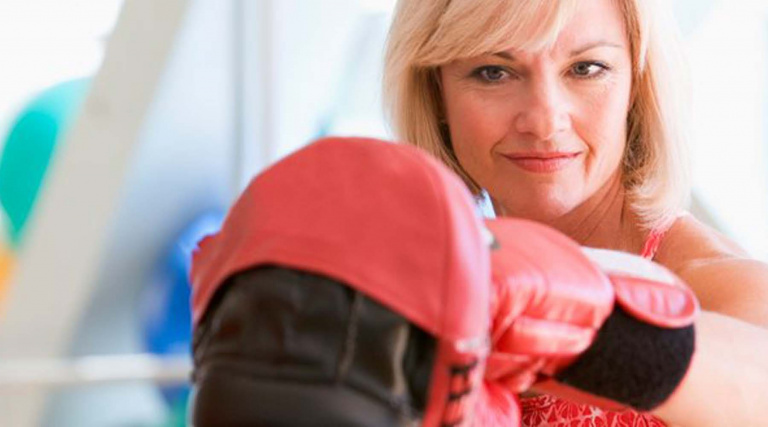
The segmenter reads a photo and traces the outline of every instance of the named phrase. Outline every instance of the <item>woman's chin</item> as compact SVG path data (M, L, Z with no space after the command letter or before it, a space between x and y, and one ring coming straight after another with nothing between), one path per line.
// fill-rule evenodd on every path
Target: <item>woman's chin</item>
M499 216L504 216L521 218L548 224L552 224L572 210L574 206L570 204L558 203L529 203L503 204L494 203L495 212Z
M530 185L506 186L496 189L502 191L494 191L493 187L489 188L488 192L493 203L495 213L499 216L507 216L524 218L549 224L572 211L584 201L580 198L584 193L584 189L579 186L557 184L558 185Z

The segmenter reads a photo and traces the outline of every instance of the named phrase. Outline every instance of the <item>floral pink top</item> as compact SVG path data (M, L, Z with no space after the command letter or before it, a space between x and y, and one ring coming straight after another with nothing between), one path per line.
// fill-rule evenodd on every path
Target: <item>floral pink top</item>
M641 413L631 410L618 411L604 410L598 407L571 402L554 396L545 395L521 399L522 411L522 427L666 427L665 423L649 414ZM653 259L668 228L661 230L655 230L650 233L644 245L641 256L648 259Z
M522 427L667 427L664 423L651 415L630 410L620 411L614 411L604 410L593 406L575 403L549 395L543 395L534 397L521 399L522 409Z

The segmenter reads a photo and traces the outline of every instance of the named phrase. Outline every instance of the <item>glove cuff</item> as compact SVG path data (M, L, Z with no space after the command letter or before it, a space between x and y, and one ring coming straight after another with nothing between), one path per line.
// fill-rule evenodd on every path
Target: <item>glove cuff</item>
M575 362L556 375L555 379L563 384L631 407L638 410L647 411L655 408L667 400L674 392L682 381L689 368L694 353L695 341L694 325L678 328L662 328L642 321L627 313L618 303L612 313L598 333L595 341Z

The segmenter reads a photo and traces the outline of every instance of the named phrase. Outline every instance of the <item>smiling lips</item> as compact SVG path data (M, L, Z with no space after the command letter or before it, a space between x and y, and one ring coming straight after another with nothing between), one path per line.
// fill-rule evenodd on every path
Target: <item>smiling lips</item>
M550 152L548 153L517 153L503 154L504 157L520 168L533 173L552 173L564 169L575 161L580 156L581 152Z

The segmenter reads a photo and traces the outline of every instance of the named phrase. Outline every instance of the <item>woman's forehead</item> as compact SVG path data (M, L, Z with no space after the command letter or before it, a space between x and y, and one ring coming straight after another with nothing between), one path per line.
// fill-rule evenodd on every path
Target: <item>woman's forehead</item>
M504 52L512 53L523 51L532 52L551 50L566 54L585 49L593 45L610 45L627 46L627 36L625 21L617 0L547 0L541 1L519 0L490 0L478 2L496 6L474 10L481 15L465 14L463 19L447 19L443 22L455 28L446 30L459 35L471 29L478 22L483 22L483 26L474 30L475 45L461 46L453 52L466 56ZM467 39L456 36L455 42L459 43ZM493 19L499 15L507 15L502 19ZM451 17L451 10L446 10L446 16ZM482 17L491 13L495 16Z
M563 50L569 53L580 50L586 49L593 45L612 45L627 46L626 20L615 0L581 0L570 18L560 31L553 47L559 50Z

